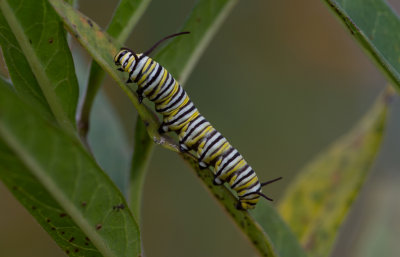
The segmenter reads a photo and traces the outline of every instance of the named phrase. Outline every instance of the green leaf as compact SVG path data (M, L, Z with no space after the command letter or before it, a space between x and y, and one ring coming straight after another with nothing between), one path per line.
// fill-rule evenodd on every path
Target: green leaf
M2 51L7 67L9 73L16 91L23 99L31 104L36 106L36 108L40 108L42 112L50 117L52 116L50 108L32 71L27 60L22 51L15 37L3 15L0 11L0 43Z
M197 62L211 40L212 38L218 30L220 26L237 2L237 0L200 0L191 13L181 31L190 31L191 34L174 38L173 40L156 55L154 59L167 68L170 73L183 85Z
M400 20L398 16L388 5L385 1L381 0L324 0L334 12L345 24L355 38L361 45L372 57L383 71L393 82L398 87L400 87L400 50L399 46L400 42Z
M115 12L107 30L108 34L121 44L124 43L150 2L150 0L121 0L115 11ZM78 115L78 121L79 134L82 140L86 141L87 134L89 129L89 118L95 97L103 81L105 74L99 65L95 62L93 62L91 68L87 87L86 87L83 100Z
M278 256L283 257L305 257L307 256L296 237L287 225L283 220L280 215L277 211L275 207L266 201L259 201L255 209L252 213L255 219L260 225L264 231L267 231L275 250L276 250Z
M141 222L141 206L143 195L143 186L148 165L151 157L152 151L154 145L147 133L146 128L143 122L139 119L137 119L135 130L134 139L134 152L132 158L129 187L130 191L130 206L135 216Z
M93 154L101 167L111 178L125 196L127 196L128 188L128 174L130 163L131 152L126 135L122 127L118 116L107 98L101 90L95 100L92 114L90 118L90 122L95 125L92 128L88 138ZM134 215L137 220L138 216ZM132 211L135 213L133 208Z
M17 181L13 179L20 179L16 189L29 198L29 194L25 192L30 192L37 188L39 196L35 193L30 201L38 199L55 203L45 195L50 194L65 213L58 214L60 218L70 219L71 224L76 224L102 256L118 257L123 256L140 256L140 238L138 226L129 210L125 208L117 208L116 206L126 206L124 198L120 192L107 176L102 171L76 138L43 119L29 106L21 102L10 89L1 83L0 88L0 138L13 153L13 158L17 159L25 168L11 166L9 174L2 172L5 181ZM46 209L52 206L38 201L40 215L47 215ZM27 171L36 179L29 182L23 182L30 179L24 175ZM78 246L85 242L82 237L74 238L70 242L79 241ZM71 225L71 230L67 232L72 236L75 232L79 234L79 230L74 232ZM2 158L11 159L10 155L5 154ZM40 188L44 188L47 194L39 195L44 191ZM53 213L59 213L57 206ZM13 166L13 159L9 160ZM35 188L36 182L40 184ZM54 222L62 222L55 219Z
M9 188L9 190L55 241L69 256L102 256L94 246L92 242L70 217L66 213L66 212L30 172L11 150L7 146L0 138L0 178L5 185Z
M107 33L117 41L121 44L125 44L124 43L146 9L150 2L150 0L121 0L118 5L116 9L112 19L107 29Z
M361 121L347 134L338 140L330 147L318 156L303 169L299 173L298 177L291 184L279 207L280 213L287 222L311 256L328 256L340 227L343 222L373 163L381 142L385 125L388 105L393 94L393 90L386 90L376 101L373 107L369 110Z
M59 124L72 134L75 126L75 111L77 103L78 93L78 86L76 78L72 59L65 36L63 27L57 15L46 0L30 1L32 0L2 0L0 3L1 10L31 68L50 107Z

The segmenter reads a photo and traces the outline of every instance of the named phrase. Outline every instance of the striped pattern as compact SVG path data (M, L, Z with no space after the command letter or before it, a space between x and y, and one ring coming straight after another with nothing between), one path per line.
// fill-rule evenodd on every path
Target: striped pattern
M215 177L214 181L216 184L229 183L230 187L237 192L239 199L238 209L253 209L258 201L261 193L261 185L255 173L236 149L232 147L228 141L215 129L211 125L199 112L184 90L168 71L158 63L147 56L141 54L135 55L132 51L123 48L115 57L114 61L116 65L121 66L120 70L124 71L129 73L129 78L127 82L134 82L138 84L137 92L140 100L145 97L154 102L156 111L162 114L163 118L163 122L160 128L160 132L174 131L178 134L181 151L189 151L194 149L197 153L200 168L206 168L213 165Z

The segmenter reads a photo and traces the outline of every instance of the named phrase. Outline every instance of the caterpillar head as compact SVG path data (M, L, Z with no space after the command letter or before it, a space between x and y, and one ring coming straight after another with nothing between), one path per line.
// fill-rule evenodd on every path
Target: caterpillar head
M270 198L265 195L261 192L261 187L265 186L269 184L279 180L283 178L282 177L278 177L278 178L265 182L261 183L257 189L244 194L239 196L239 201L237 205L237 209L242 210L254 209L261 196L267 200L272 201L274 200Z
M125 71L127 68L127 66L131 67L131 65L136 65L136 64L139 60L139 59L135 52L127 48L121 48L121 49L116 55L114 58L114 61L117 66L121 66L122 67L118 69L121 71Z
M128 50L123 48L121 48L121 50L115 55L114 59L115 65L120 66L121 64L121 60L124 55L128 53Z

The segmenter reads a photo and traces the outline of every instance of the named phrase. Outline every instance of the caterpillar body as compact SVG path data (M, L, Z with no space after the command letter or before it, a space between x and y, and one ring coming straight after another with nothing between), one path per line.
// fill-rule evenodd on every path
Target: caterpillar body
M157 62L147 56L147 52L142 54L135 54L132 50L125 48L121 48L114 58L115 65L120 66L119 70L130 73L127 83L133 82L138 84L137 94L141 103L144 96L154 102L156 111L163 115L163 121L159 130L161 133L171 131L177 132L179 140L179 146L182 151L187 151L194 150L197 154L199 164L200 168L214 167L214 183L219 185L227 182L233 190L237 192L239 200L237 207L239 209L253 209L261 196L269 200L273 200L265 196L261 191L261 187L280 179L278 178L261 184L255 172L242 156L199 112L185 91L169 72Z

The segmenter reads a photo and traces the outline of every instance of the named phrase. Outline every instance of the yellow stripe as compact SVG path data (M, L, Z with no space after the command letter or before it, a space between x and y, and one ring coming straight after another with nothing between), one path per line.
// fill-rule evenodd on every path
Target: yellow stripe
M232 169L227 172L226 172L223 174L221 174L221 178L225 179L225 178L229 177L232 173L238 170L243 167L246 163L246 162L243 158L242 156L242 158Z
M187 94L186 95L186 96L184 100L181 105L180 105L173 110L167 113L163 113L163 115L166 115L172 117L170 118L174 118L174 117L181 109L181 107L189 101L189 98ZM169 117L168 119L170 119Z
M228 148L230 147L230 145L228 141L227 142L225 138L225 142L226 141L222 146L223 147L219 147L221 148L214 154L211 156L215 156L213 159L221 154Z
M190 145L194 145L195 144L201 139L204 137L204 133L205 134L212 129L214 128L210 125L208 125L197 137L192 139L192 140L188 142Z
M156 67L156 62L153 62L153 63L150 68L149 71L142 75L141 79L137 82L139 86L140 85L144 82L144 81L149 75L150 74L151 74L154 69L155 65ZM152 60L149 58L142 70L145 71L150 64Z
M238 176L238 174L236 174L232 176L229 182L228 182L230 186L232 186L236 180Z
M172 91L165 97L159 101L155 102L158 104L159 104L160 109L162 109L169 103L172 98L176 93L179 88L179 84L175 81L175 84L172 86L174 87Z
M234 189L237 191L237 192L250 186L256 182L258 181L258 179L256 175L254 174L253 178L245 184L237 188ZM241 196L242 195L246 194L247 190L243 190L240 194L237 194Z
M164 71L163 76L161 80L158 84L156 89L152 95L148 97L150 98L150 100L156 96L157 96L157 95L161 89L163 85L165 82L165 80L168 74L168 73L164 68Z
M125 71L128 72L129 72L129 69L132 64L133 60L134 62L134 57L132 57L129 61L126 67L125 66Z

